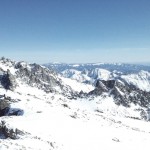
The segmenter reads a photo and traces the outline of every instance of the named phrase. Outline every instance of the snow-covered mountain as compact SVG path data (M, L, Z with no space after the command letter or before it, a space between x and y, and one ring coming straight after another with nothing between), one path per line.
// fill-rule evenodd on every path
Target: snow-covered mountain
M56 64L50 63L52 64L45 64L46 67L55 69L58 73L62 74L62 76L66 77L79 81L79 82L92 84L96 83L97 80L105 80L105 81L114 79L115 80L119 79L120 80L124 82L126 82L135 86L142 90L149 91L150 91L150 66L138 65L123 64L119 63L110 64L105 63L87 64L60 64L54 63Z
M142 70L150 71L150 66L140 65L131 64L119 63L95 63L79 64L74 64L58 63L48 63L43 65L46 66L46 67L55 69L57 72L61 72L67 69L73 69L81 71L82 71L86 70L84 69L91 70L98 68L105 69L111 71L111 72L115 70L118 71L120 71L124 73L136 73Z
M27 150L82 150L117 149L136 149L149 148L150 128L149 129L150 121L149 109L150 99L149 80L150 75L148 67L136 66L121 64L89 64L85 65L75 64L71 65L63 64L59 64L45 65L49 68L36 64L29 64L25 62L17 62L3 58L0 61L0 150L18 150L22 149Z
M113 100L114 99L116 104L121 104L125 106L130 106L131 103L137 104L141 106L148 107L149 107L150 97L150 73L149 71L150 67L148 66L137 65L121 64L113 63L115 64L106 64L102 63L92 64L63 64L62 63L62 67L60 71L58 69L60 68L61 64L58 64L54 63L56 64L46 65L50 68L54 68L65 77L67 77L82 83L87 83L95 86L95 89L90 92L89 92L88 96L90 95L94 96L101 95L106 92L107 93L109 93L109 96L113 96Z

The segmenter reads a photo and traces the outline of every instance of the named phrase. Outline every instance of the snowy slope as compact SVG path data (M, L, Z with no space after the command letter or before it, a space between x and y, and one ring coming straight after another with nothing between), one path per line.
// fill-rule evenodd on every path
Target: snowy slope
M44 65L50 68L54 68L55 69L65 77L67 77L78 81L82 83L85 83L94 84L96 80L100 79L101 80L106 80L104 81L115 79L123 80L123 81L135 86L141 90L150 91L150 66L136 65L125 64L117 63L110 64L105 63L85 64L63 64L59 63L60 64L50 64Z
M75 80L73 80L69 78L60 77L65 85L66 85L70 86L73 90L78 92L83 91L85 93L87 93L93 90L94 90L94 86L92 86L92 85L79 82L78 82Z
M135 111L136 107L135 106L131 109L120 106L120 107L115 105L112 98L108 98L105 100L101 97L95 99L91 101L83 99L79 100L75 100L71 101L60 95L48 94L35 88L30 89L27 85L26 87L21 87L24 89L21 94L18 88L15 92L5 91L1 90L1 91L14 99L18 98L21 100L11 105L14 108L22 108L25 112L23 116L1 117L0 119L6 121L8 125L12 128L16 128L27 134L20 136L19 140L4 139L0 139L0 147L2 150L8 149L12 150L27 149L39 150L60 149L68 150L85 149L89 150L92 149L97 150L102 148L108 150L111 148L120 149L141 149L144 145L144 148L149 147L149 141L150 135L149 122L142 121L128 118L131 117L140 117L139 113ZM28 90L32 90L32 95ZM67 104L66 106L63 104Z
M68 70L64 70L64 71L60 73L64 76L62 77L69 78L75 80L76 80L83 83L86 82L90 82L91 78L82 72L74 69L66 69Z
M52 71L44 70L39 66L32 65L28 65L25 63L21 64L23 68L19 73L23 74L22 70L29 70L25 73L32 73L33 69L38 69L34 72L36 79L40 79L31 83L26 81L33 79L27 76L20 78L20 75L16 76L16 71L19 70L13 67L17 62L10 63L10 61L6 62L0 62L1 70L7 71L8 68L15 77L15 82L17 82L17 86L12 90L6 89L2 86L0 86L0 95L5 95L5 97L9 97L11 104L11 109L20 109L24 111L23 115L19 116L4 116L0 117L0 149L3 150L85 150L98 150L102 149L107 150L114 149L118 150L123 149L134 150L149 149L150 129L150 122L148 122L149 118L147 108L139 106L138 104L131 103L131 107L125 107L122 105L116 105L114 97L107 92L103 92L102 94L97 96L93 95L87 95L82 98L78 97L72 100L68 99L68 96L62 92L67 92L73 95L81 91L89 93L94 88L92 85L80 83L74 80L66 78L56 74ZM14 131L19 131L17 135L19 139L6 138L1 129L2 125ZM43 86L39 86L39 84L44 85L43 82L48 82L49 77L52 77L53 83L52 87L57 91L47 92ZM102 77L107 79L112 77L110 71L101 70ZM41 71L48 76L41 78ZM143 79L147 78L148 74L144 72ZM59 81L56 87L55 81ZM2 71L1 77L4 72ZM117 86L120 91L122 90Z
M120 77L129 83L129 84L133 84L134 85L140 89L146 91L150 91L150 72L145 71L141 70L138 74L131 74L127 75L123 75Z

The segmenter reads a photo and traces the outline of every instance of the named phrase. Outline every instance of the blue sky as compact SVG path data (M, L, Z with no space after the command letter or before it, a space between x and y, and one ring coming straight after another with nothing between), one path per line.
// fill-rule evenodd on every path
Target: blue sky
M138 62L150 62L150 0L0 0L0 51L1 55L16 60L23 60L31 62L43 63L56 61L72 63L75 62L129 62L133 63Z

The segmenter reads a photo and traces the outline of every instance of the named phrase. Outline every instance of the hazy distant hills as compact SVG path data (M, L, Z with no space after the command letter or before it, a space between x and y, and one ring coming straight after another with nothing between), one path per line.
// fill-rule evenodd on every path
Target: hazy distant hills
M85 69L90 70L98 68L105 69L111 71L115 71L113 70L119 71L123 73L136 73L140 71L141 70L150 71L150 66L148 65L140 65L121 63L95 63L79 64L74 64L58 63L48 63L43 65L49 68L52 68L56 70L60 73L65 70L68 69L75 69L79 71L84 71Z

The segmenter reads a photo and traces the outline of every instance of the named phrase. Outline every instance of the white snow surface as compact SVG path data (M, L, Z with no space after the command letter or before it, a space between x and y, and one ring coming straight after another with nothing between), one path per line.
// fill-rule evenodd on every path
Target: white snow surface
M84 73L75 69L67 69L64 71L62 73L64 77L70 78L82 83L84 82L88 82L92 84L94 84L96 79L104 80L106 80L105 81L119 78L125 80L125 82L126 82L133 85L142 90L150 92L150 72L141 70L141 71L137 73L125 74L120 73L122 72L115 71L115 70L111 72L105 69L97 68L90 71L87 71L84 75Z
M89 81L92 79L89 77L85 74L84 74L80 71L73 69L66 69L66 70L62 72L63 77L69 78L80 82Z
M122 106L117 106L114 102L112 97L110 97L106 94L104 99L104 95L96 98L86 99L69 100L61 95L54 94L52 93L48 94L38 89L31 87L27 85L19 85L21 86L14 91L16 92L6 91L0 88L0 93L5 94L18 101L12 104L11 108L20 108L24 110L24 115L22 116L0 117L0 120L5 120L10 128L17 128L27 134L19 137L21 138L16 140L8 139L0 139L0 150L20 150L24 149L28 150L49 150L53 149L62 150L92 150L90 149L96 150L103 149L107 150L114 149L118 150L122 149L127 150L125 149L134 150L132 149L141 150L144 146L144 149L149 148L150 130L150 123L143 120L135 120L128 117L140 117L139 112L135 110L139 107L134 105L130 108L126 108Z
M75 80L68 78L60 77L64 83L65 85L69 85L74 91L80 92L81 90L85 93L87 93L93 90L94 90L94 86L90 85L91 84L86 84L78 82Z
M90 76L95 76L95 78L103 80L107 80L111 78L111 72L105 69L95 68L97 69L92 70L92 73L91 71Z
M126 80L129 84L133 84L134 85L140 89L146 91L150 91L150 73L146 71L141 71L137 74L123 75L121 77Z
M16 71L16 70L12 64L12 63L8 61L7 63L6 63L1 60L0 61L0 69L1 69L6 72L7 72L8 69L13 75L14 75Z
M4 88L0 88L0 95L6 94L4 95L11 97L15 101L11 104L11 108L18 108L24 110L24 114L21 116L6 116L0 117L0 122L5 121L8 127L14 129L18 129L22 131L25 135L19 135L19 139L13 140L9 138L3 139L4 138L0 133L0 150L101 150L99 149L106 150L114 149L117 150L134 150L149 149L150 129L150 122L141 119L140 113L137 109L142 109L137 105L132 104L130 108L119 106L114 103L114 99L105 93L98 97L91 97L83 99L79 98L75 100L70 100L62 95L54 93L47 93L37 88L24 84L17 80L18 86L13 92L8 90L4 90ZM82 83L78 83L77 81L61 77L62 81L66 84L70 86L76 91L81 91L87 92L93 89L93 87ZM102 70L100 72L102 79L107 79L111 76L110 72ZM135 82L141 77L134 75L134 77L132 75L125 79L132 79L137 77L137 79L131 81ZM144 73L143 80L149 76L146 72L141 72L141 74ZM11 66L2 65L1 67L6 69L11 67ZM11 72L15 72L12 66Z

